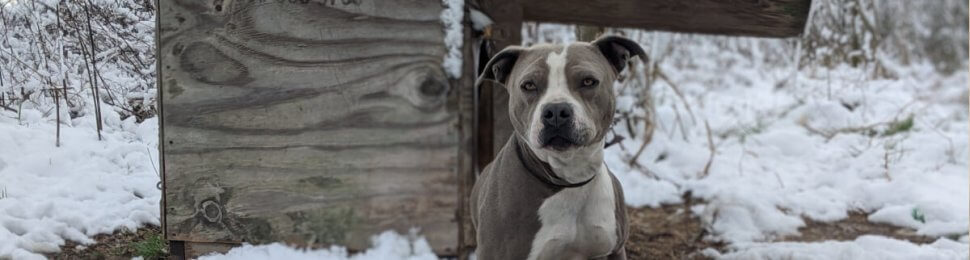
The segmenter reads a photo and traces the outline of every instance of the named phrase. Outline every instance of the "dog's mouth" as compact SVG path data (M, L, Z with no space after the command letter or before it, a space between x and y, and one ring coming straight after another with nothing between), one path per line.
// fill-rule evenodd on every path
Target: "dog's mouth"
M558 136L554 136L547 141L545 142L544 147L548 147L553 149L556 150L565 150L574 145L575 145L575 143L567 138L566 137Z
M572 129L549 129L547 130L543 130L540 134L540 141L541 147L558 151L564 151L579 145L580 141L579 139Z

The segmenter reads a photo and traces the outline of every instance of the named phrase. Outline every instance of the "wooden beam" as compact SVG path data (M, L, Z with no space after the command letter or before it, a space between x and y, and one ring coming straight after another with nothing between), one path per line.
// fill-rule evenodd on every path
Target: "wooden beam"
M692 1L674 0L562 0L558 1L521 1L523 19L531 21L579 24L612 27L624 27L679 32L747 36L772 37L791 37L801 34L805 25L811 5L811 0L696 0Z

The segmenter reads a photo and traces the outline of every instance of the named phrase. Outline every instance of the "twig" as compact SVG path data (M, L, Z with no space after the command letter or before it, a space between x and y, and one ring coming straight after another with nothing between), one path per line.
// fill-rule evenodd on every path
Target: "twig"
M606 148L619 143L625 139L623 136L617 135L614 134L614 136L610 141L606 142L604 148Z
M682 135L682 139L686 142L689 142L689 139L687 135L687 132L685 124L684 124L676 105L672 105L674 111L675 119L677 123L674 127L675 128L679 128ZM669 137L673 137L674 132L671 132L671 136Z
M826 142L830 140L840 133L856 133L865 131L870 130L878 126L888 124L892 122L879 122L867 125L856 127L845 127L827 131L818 129L812 127L808 124L807 120L802 120L797 123L811 133L819 135L825 138Z
M712 136L710 128L707 120L705 118L704 122L705 128L707 132L707 137L709 152L710 150L710 155L701 174L700 179L706 178L709 174L709 171L716 153L716 150L714 145Z
M159 190L162 190L162 185L163 180L161 180L161 176L158 169L153 160L152 157L151 151L149 147L146 147L146 151L148 152L149 160L152 165L152 167L156 174L160 179L159 180L156 184L156 188Z
M149 147L146 147L146 151L148 152L149 158L150 161L153 167L153 169L156 173L157 176L161 177L159 172L156 166L152 157L151 151Z
M889 170L889 149L888 145L884 147L884 162L883 166L884 170L884 174L886 178L890 183L892 180Z
M18 111L9 107L5 105L0 105L0 108L2 108L12 112L18 112Z
M683 103L685 107L691 118L693 125L697 122L693 112L686 98L681 91L677 85L673 83L673 81L668 78L663 72L658 69L660 68L655 66L656 74L657 72L658 77L668 83L668 84L674 91L675 95L679 97Z
M91 5L89 0L86 6L84 4L84 10L86 15L88 28L88 36L90 43L89 48L83 48L83 39L79 39L82 44L82 52L86 58L90 58L90 62L91 68L88 69L88 73L89 81L92 87L92 97L94 101L95 110L96 128L98 136L98 140L102 140L101 130L103 129L100 102L100 97L98 89L97 78L98 72L97 74L96 56L95 58L96 46L93 37L93 33L91 29L91 19L88 7ZM79 37L80 38L80 29L76 27ZM85 63L86 68L89 63Z
M648 141L643 141L645 142L642 142L636 153L633 155L629 162L630 167L631 166L635 165L637 160L643 152L648 144Z

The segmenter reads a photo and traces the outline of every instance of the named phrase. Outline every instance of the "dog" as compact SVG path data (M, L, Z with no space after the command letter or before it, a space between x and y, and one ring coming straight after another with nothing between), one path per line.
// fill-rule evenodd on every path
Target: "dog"
M631 40L617 36L606 36L589 43L581 42L564 45L538 45L530 47L509 46L492 57L477 80L476 86L487 80L503 84L509 94L509 116L515 131L491 163L486 166L473 187L470 199L472 223L477 233L477 259L626 259L624 243L629 235L623 193L618 181L607 168L603 160L605 137L613 122L615 106L613 83L633 54L645 62L646 55L640 46Z

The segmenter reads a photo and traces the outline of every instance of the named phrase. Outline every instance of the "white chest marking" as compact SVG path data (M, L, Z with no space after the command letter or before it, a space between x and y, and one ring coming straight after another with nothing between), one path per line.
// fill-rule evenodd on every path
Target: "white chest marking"
M605 165L600 166L596 178L584 186L573 188L567 188L546 199L540 207L538 213L542 226L534 238L528 259L589 259L608 255L617 242L617 225L615 215L615 200L612 180L607 171Z

